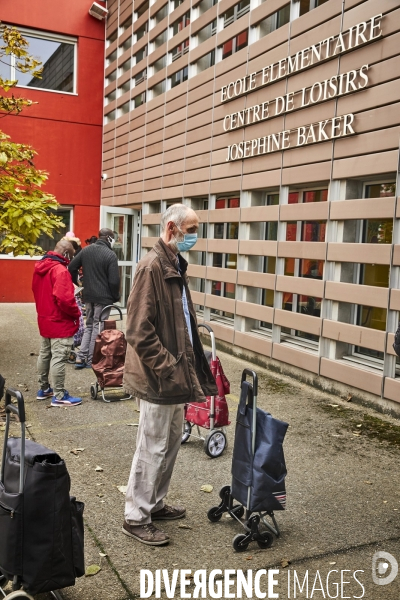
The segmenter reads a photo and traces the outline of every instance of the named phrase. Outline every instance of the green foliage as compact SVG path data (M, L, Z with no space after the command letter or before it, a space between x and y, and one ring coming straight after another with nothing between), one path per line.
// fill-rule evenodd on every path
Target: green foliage
M33 161L36 151L28 145L13 143L8 136L0 130L0 252L13 253L14 256L27 254L31 255L44 253L42 249L34 243L42 233L52 237L53 230L64 226L60 218L51 212L58 209L58 204L54 196L45 192L41 188L48 178L48 174L35 168ZM23 73L30 72L36 77L40 77L42 70L38 68L41 63L28 54L28 43L15 27L0 26L0 61L8 64L7 57L14 54L16 69ZM33 104L31 100L14 96L10 91L18 82L0 78L0 87L7 95L0 94L0 113L19 114L24 108Z

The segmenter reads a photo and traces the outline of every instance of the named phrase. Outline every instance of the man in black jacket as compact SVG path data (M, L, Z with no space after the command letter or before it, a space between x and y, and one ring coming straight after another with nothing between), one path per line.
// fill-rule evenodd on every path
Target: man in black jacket
M112 249L115 241L113 231L107 228L99 230L99 239L93 244L86 247L73 259L68 267L74 283L77 284L79 270L82 266L83 276L83 299L86 305L86 325L76 363L75 369L91 368L96 336L99 332L99 319L104 307L118 301L120 297L120 281L117 256ZM103 320L108 318L110 310L106 310L102 316Z

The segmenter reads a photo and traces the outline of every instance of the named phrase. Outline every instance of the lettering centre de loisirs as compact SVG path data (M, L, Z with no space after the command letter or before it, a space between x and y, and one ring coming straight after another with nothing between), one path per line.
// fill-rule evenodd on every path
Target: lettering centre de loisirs
M378 39L382 36L381 24L382 13L349 28L344 32L330 37L299 51L295 55L286 57L253 73L221 87L221 100L222 104L299 72ZM261 122L300 109L365 89L369 83L368 75L369 65L365 64L357 68L316 82L311 85L275 98L226 115L223 120L223 131L228 132ZM346 114L303 126L229 145L226 162L242 159L355 134L353 126L354 114Z

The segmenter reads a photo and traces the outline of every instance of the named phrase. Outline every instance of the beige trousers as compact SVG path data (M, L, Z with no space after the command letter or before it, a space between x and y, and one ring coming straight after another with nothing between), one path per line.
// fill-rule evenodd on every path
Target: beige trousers
M41 347L37 362L38 376L38 381L42 390L46 390L49 386L49 374L51 378L55 396L59 399L63 397L65 390L64 386L65 376L65 365L71 350L73 342L73 336L66 338L47 338L41 337Z
M125 516L126 521L132 525L143 525L151 522L151 513L160 510L163 506L163 500L167 494L178 451L181 443L184 405L158 405L140 399L140 415L136 447L126 493Z

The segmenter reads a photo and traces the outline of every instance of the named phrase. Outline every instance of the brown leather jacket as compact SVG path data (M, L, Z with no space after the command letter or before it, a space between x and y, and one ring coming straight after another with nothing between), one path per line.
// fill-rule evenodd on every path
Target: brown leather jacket
M127 323L126 336L128 344L125 364L124 389L139 398L158 404L177 404L189 402L204 402L207 395L217 395L218 391L199 338L195 313L188 287L187 262L178 254L182 276L178 273L173 256L160 238L151 251L138 263L132 288L127 305ZM182 305L182 285L185 285L192 325L193 347L190 342Z

